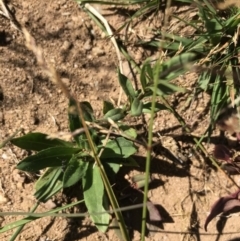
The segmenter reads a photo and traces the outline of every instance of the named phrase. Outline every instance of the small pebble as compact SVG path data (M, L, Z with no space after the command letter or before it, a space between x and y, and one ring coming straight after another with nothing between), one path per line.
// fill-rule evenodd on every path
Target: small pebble
M62 46L61 47L61 51L65 52L66 51L70 49L71 45L71 43L70 42L65 40Z
M70 84L70 80L67 78L62 78L62 82L67 86L71 85Z
M56 207L56 205L50 198L45 204L44 202L44 207L47 209L52 209Z
M3 159L6 160L8 159L8 157L6 153L3 153L2 156Z
M83 46L83 48L87 51L91 50L92 48L92 44L90 39L88 40L87 40Z
M9 201L1 192L0 194L0 206L1 204L5 204Z

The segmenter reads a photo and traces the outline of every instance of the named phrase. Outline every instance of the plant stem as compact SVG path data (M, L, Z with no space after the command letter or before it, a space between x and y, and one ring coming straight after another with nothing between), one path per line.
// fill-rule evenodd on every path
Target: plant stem
M151 116L149 124L148 133L148 137L147 156L146 158L145 177L144 196L143 205L142 219L141 236L141 241L144 241L145 239L146 224L147 212L147 205L146 207L147 202L148 188L148 184L150 169L151 158L152 144L153 130L154 112L155 112L156 96L157 84L159 76L160 68L160 62L157 62L155 66L156 67L154 75L154 88L152 98L151 112Z

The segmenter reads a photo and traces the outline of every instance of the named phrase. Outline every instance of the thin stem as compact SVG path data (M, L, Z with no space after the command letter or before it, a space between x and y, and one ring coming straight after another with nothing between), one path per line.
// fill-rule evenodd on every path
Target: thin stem
M141 236L141 240L144 241L145 239L146 224L147 212L147 208L148 190L148 182L150 174L151 153L152 149L153 126L154 116L155 107L156 103L156 96L157 85L160 69L160 62L157 62L155 66L156 67L156 71L154 75L154 89L152 97L151 114L148 131L148 137L147 156L146 158L145 177L144 196L143 205L142 219Z

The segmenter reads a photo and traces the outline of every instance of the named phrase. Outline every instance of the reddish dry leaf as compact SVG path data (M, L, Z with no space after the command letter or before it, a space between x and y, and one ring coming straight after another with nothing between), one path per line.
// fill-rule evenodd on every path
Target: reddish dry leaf
M226 163L221 165L221 168L227 172L227 173L231 175L235 175L240 174L240 163L238 162L232 162L234 163L229 164L231 163Z
M231 210L236 207L240 206L240 202L239 198L240 190L238 190L238 191L230 195L225 197L221 197L220 199L215 202L211 209L210 213L206 219L204 227L205 231L207 231L207 227L211 220L217 216L218 214L227 212Z
M240 133L238 132L236 132L236 136L238 141L240 141Z
M240 200L238 199L233 199L228 201L225 203L225 205L223 211L223 213L225 213L233 209L233 208L240 207Z
M239 159L240 161L240 156L234 157L233 158L233 154L226 146L222 145L216 145L214 149L213 156L217 159L221 161L225 161L224 163L222 162L221 168L226 171L231 175L240 174L240 164Z
M158 210L152 202L148 201L147 202L147 208L149 213L149 217L150 221L161 221L162 219L160 214Z
M227 162L231 161L232 154L231 152L226 146L222 145L216 145L214 149L213 155L214 157L215 158L219 160L223 160Z

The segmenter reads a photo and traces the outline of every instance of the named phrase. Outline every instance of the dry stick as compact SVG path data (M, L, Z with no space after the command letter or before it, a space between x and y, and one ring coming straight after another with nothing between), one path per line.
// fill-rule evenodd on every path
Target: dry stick
M0 11L0 14L9 19L10 19L9 11L8 11L6 6L3 0L0 0L1 7L2 11Z
M60 87L67 98L70 99L72 98L64 83L62 82L58 73L54 67L45 61L43 54L43 52L41 48L37 46L35 39L33 38L27 30L26 28L23 28L23 33L25 37L26 41L26 44L27 48L31 50L34 54L36 58L38 63L50 78L51 81L56 84Z
M18 30L21 31L21 26L14 16L11 12L8 7L4 1L5 0L0 0L0 3L2 11L0 11L0 15L1 13L2 15L10 20L13 27Z
M120 72L123 74L122 62L121 55L120 51L115 38L114 37L113 33L106 19L93 7L90 4L86 3L88 4L84 4L83 6L100 20L101 20L104 25L109 36L115 48L119 63ZM100 157L105 147L110 136L110 133L112 129L112 124L111 124L112 120L109 120L110 124L109 130L107 135L104 141L102 149L100 151L98 156ZM120 105L123 91L120 85L120 91L117 106L121 106Z
M51 212L55 210L51 210L46 212L39 213L25 212L0 212L0 216L13 216L11 215L19 216L38 217L45 217L49 216L54 217L62 217L66 218L83 217L88 217L91 215L102 215L107 213L112 214L115 212L113 211L125 211L142 208L143 206L143 204L134 204L136 205L131 205L126 207L122 207L114 210L111 209L103 211L104 212L97 212L73 213L53 213Z
M100 151L98 155L99 159L101 157L102 153L104 150L109 138L110 138L111 131L113 126L111 122L113 122L109 117L108 120L111 124L109 130L108 129L107 134L105 140L103 142L103 146Z
M121 54L115 38L114 39L114 35L106 19L93 7L89 4L84 4L84 7L94 15L100 20L101 20L105 27L115 48L119 63L120 72L123 74L123 70L122 63ZM120 104L122 96L123 91L120 85L120 91L117 105L120 106Z
M91 150L94 158L96 162L99 169L100 174L106 190L107 194L114 209L114 213L115 213L123 238L123 239L127 241L130 240L129 236L121 211L115 211L116 210L119 208L119 205L115 195L111 187L111 185L108 178L104 168L99 157L98 157L95 145L92 140L91 136L84 119L82 110L80 107L79 103L77 103L77 108L78 114L82 123L84 130L85 128L85 133ZM109 187L111 188L106 188Z
M43 68L50 77L52 81L56 84L58 84L64 93L65 95L69 100L73 98L71 96L64 83L62 82L58 73L54 67L50 65L50 66L45 62L41 48L38 47L34 39L24 27L23 32L24 33L26 40L26 45L29 49L33 51L35 55L40 66L44 67ZM103 147L100 152L99 154L99 158L102 153L109 137L110 136L111 128L111 126L108 134L105 140ZM82 113L81 108L82 107L78 106L78 111L81 115ZM87 127L85 128L81 128L85 133L87 128Z
M88 127L88 129L95 128L99 133L108 135L109 134L114 137L123 137L146 148L147 148L146 143L133 138L131 136L127 135L123 132L120 130L117 132L115 132L115 130L112 131L99 125L98 124L85 121ZM85 132L84 128L79 128L72 132L60 132L52 134L50 134L46 137L47 139L64 138L68 141L73 137L74 137ZM153 147L160 144L162 142L160 141L156 142L151 146ZM109 119L109 122L112 123L111 121L113 120Z

